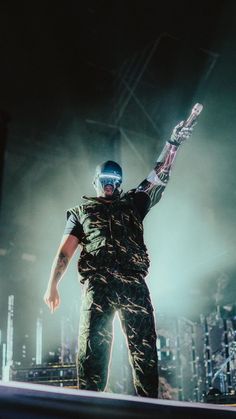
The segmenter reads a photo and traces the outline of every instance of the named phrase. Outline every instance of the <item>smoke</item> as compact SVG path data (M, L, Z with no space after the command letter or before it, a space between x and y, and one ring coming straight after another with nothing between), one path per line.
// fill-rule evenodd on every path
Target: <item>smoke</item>
M158 309L169 313L191 316L200 315L201 311L206 309L207 304L211 306L214 292L216 292L219 273L232 267L234 263L232 236L231 228L233 220L231 194L228 169L230 160L226 162L221 158L226 152L220 133L218 138L211 133L209 119L203 117L196 128L192 138L187 143L182 145L177 156L172 172L172 176L160 202L151 210L144 221L145 239L151 259L151 269L147 280L150 288L154 304ZM139 152L135 154L127 139L123 137L122 146L125 178L127 187L135 187L147 175L161 148L160 143L154 144L154 140L145 138L136 140L136 145ZM206 296L206 285L209 281L209 288ZM226 212L229 216L225 219Z

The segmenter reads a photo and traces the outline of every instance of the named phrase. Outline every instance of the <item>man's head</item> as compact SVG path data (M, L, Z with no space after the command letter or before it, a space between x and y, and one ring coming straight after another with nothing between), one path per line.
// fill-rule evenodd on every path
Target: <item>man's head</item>
M115 191L117 191L122 182L122 170L118 163L111 161L106 161L96 167L95 175L94 180L94 186L98 196L109 198L113 196Z

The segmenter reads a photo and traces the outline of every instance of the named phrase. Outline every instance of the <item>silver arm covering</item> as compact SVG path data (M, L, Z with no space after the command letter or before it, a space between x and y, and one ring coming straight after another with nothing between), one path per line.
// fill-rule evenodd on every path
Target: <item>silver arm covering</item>
M163 192L167 184L170 177L171 168L175 159L179 145L174 144L171 142L166 142L166 143L153 169L138 187L137 186L136 192L143 192L149 195L151 200L150 204L150 208L158 202L161 198Z

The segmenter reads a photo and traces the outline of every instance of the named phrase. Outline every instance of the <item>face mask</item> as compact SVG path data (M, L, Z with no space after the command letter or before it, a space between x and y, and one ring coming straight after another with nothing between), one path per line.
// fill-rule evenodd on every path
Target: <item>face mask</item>
M105 191L105 187L110 184L113 189L113 192L118 189L122 182L122 170L120 166L116 162L112 161L107 161L97 166L95 173L94 182L94 186L96 190L98 196L103 196Z
M98 193L98 194L102 194L106 185L110 185L113 187L113 191L119 187L121 183L121 177L118 175L113 174L109 173L105 173L107 174L102 174L98 175L94 182L95 188Z

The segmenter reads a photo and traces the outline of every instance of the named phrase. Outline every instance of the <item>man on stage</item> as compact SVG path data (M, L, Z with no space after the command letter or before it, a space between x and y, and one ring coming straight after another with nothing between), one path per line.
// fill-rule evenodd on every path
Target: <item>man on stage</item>
M84 197L84 202L68 211L68 218L63 238L53 264L47 290L44 299L52 312L60 305L58 286L76 249L81 248L78 268L83 286L83 295L80 322L78 364L79 389L104 391L107 383L112 337L112 326L115 313L118 313L127 342L135 389L139 396L158 397L158 378L155 321L149 292L145 279L148 273L149 259L143 239L143 219L149 211L160 199L169 179L171 168L180 144L190 136L193 125L182 122L174 130L170 139L166 144L151 173L135 188L123 194L120 190L122 179L122 169L116 162L108 161L98 166L95 173L94 182L97 197Z

